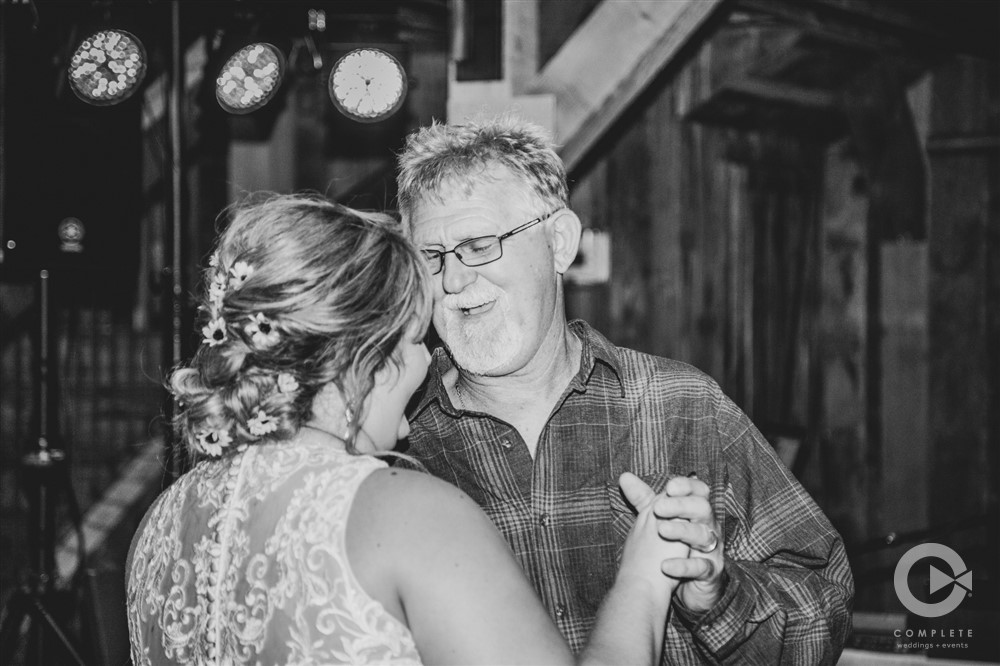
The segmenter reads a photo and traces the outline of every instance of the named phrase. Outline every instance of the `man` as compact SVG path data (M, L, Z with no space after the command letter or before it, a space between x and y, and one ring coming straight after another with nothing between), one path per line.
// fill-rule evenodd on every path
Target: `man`
M509 116L461 125L434 125L411 134L399 159L399 208L435 279L434 325L445 346L435 352L424 394L413 411L409 451L434 474L457 485L481 505L504 536L572 648L579 650L616 572L616 557L633 516L614 485L620 472L630 470L667 495L656 503L662 537L688 544L690 557L663 562L664 574L680 579L666 633L664 663L835 663L848 632L853 583L841 538L752 424L709 377L685 364L614 346L583 321L566 321L562 277L576 255L582 224L569 207L565 170L544 130Z

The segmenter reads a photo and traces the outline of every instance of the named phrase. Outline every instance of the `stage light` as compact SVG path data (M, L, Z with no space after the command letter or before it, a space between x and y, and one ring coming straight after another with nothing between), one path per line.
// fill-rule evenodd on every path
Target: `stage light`
M81 41L71 57L68 75L72 90L80 99L92 105L103 106L117 104L127 99L135 93L144 78L147 67L146 51L140 40L127 31L116 29L104 29L96 32Z
M376 122L393 114L402 106L407 90L407 82L404 70L397 59L385 51L374 48L360 48L349 52L337 61L330 74L328 88L331 99L338 110L346 116L360 122Z
M216 97L221 107L232 114L246 114L265 106L277 93L285 73L285 60L281 51L271 44L261 42L247 45L229 58L221 70L216 80Z

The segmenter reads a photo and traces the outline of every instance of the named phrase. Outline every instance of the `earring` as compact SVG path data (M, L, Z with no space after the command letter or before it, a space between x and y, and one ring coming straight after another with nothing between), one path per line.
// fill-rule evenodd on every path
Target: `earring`
M346 427L344 437L345 441L349 441L351 434L352 425L354 417L354 415L352 410L349 406L345 408Z

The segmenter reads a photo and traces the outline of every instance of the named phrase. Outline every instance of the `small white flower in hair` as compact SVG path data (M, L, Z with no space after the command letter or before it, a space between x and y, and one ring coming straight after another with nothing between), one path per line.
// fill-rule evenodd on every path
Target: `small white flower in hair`
M232 443L232 438L227 430L215 430L217 431L199 432L196 436L198 447L202 452L208 455L217 457L221 455L223 449L228 447Z
M209 259L209 265L212 267L217 267L220 261L218 252L214 252Z
M267 348L272 346L280 340L279 334L271 320L266 317L263 313L257 313L251 316L250 321L245 327L246 334L250 336L254 345L263 348Z
M290 393L298 390L299 385L294 376L289 373L283 373L279 373L277 381L279 392L284 393Z
M238 261L230 270L230 272L233 277L233 288L237 289L241 287L253 273L253 268L245 261Z
M221 316L210 321L207 325L202 328L202 332L204 337L203 342L213 346L221 344L227 339L227 333L225 321Z
M248 421L247 425L250 433L257 436L261 436L276 431L278 426L276 419L272 417L262 410L258 410L256 416Z
M220 272L215 275L209 288L209 295L212 305L217 308L221 306L224 299L225 293L227 286L227 277L225 273Z

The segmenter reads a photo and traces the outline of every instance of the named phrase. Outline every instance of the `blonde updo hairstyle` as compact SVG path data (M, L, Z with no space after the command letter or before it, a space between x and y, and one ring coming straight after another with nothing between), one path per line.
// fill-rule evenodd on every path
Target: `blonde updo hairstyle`
M291 438L312 416L313 399L322 388L332 382L340 389L346 405L347 445L353 452L355 438L363 419L362 408L378 371L392 361L394 350L413 325L427 328L432 300L424 261L402 234L396 221L387 215L357 211L315 196L301 195L255 197L229 210L230 221L219 237L211 262L204 274L204 294L200 305L203 342L189 363L174 370L168 384L179 405L172 425L192 453L220 454L223 449L260 441Z

